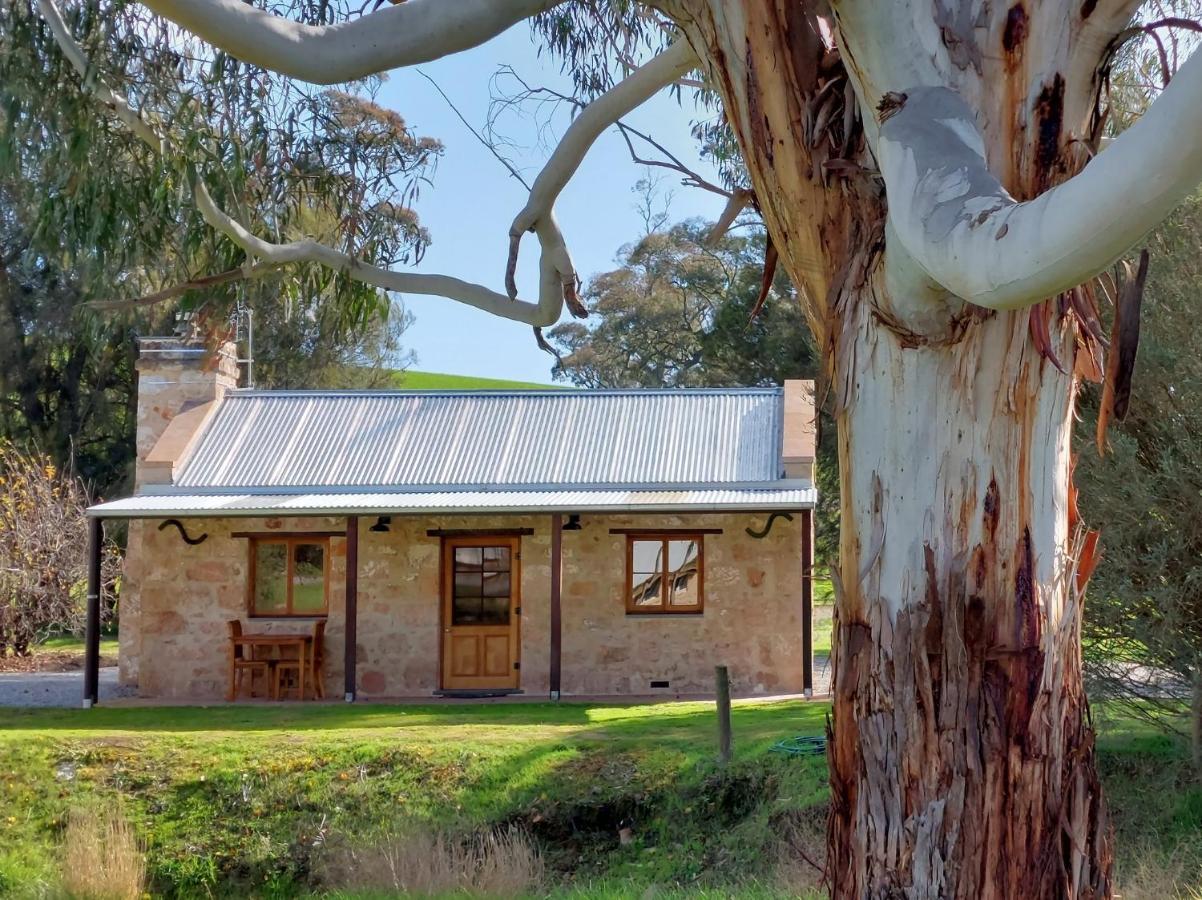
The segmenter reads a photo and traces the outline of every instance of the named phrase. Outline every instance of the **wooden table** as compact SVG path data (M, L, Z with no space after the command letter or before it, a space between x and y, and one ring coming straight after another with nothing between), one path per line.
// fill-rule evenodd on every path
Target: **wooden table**
M283 648L296 647L300 664L299 673L299 694L303 701L305 695L306 651L312 641L312 636L308 634L289 634L245 633L238 637L230 637L231 642L249 650L250 658L254 658L254 648ZM273 696L277 701L279 696Z

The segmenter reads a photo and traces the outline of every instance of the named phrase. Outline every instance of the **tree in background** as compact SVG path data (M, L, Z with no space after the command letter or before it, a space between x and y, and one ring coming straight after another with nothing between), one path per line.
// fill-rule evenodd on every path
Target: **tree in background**
M762 232L749 234L729 232L713 243L706 240L714 225L693 220L650 233L620 251L620 268L595 276L581 294L591 318L557 325L548 335L560 357L553 374L583 387L654 387L779 385L784 378L814 377L819 365L796 293L783 272L773 280L773 296L753 319L752 315L761 287L765 239Z
M37 0L50 32L80 77L80 101L119 118L172 172L233 263L257 270L317 266L375 288L436 294L539 328L555 324L565 306L583 316L575 268L553 206L596 137L661 88L686 87L713 104L748 177L730 199L759 210L778 258L804 299L838 424L841 505L830 763L829 880L837 897L1046 898L1111 896L1111 830L1100 787L1080 668L1081 540L1070 520L1072 420L1079 373L1098 373L1097 278L1171 212L1202 179L1202 55L1185 63L1140 121L1107 144L1110 73L1123 46L1175 24L1129 28L1139 0L1064 0L989 4L974 0L822 0L791 3L745 0L408 2L375 8L333 26L313 18L308 2L271 4L270 11L234 0L144 0L147 6L244 61L311 82L330 83L455 54L526 20L563 60L588 103L573 120L510 226L504 293L452 277L386 268L336 243L292 239L227 190L213 156L187 120L153 119L120 94L136 74L102 67L98 79L74 35L88 30L63 24L55 0ZM1143 279L1138 275L1119 292L1123 309L1106 415L1129 382L1131 326ZM538 297L519 299L515 274L525 234L540 244ZM236 93L242 81L221 69L215 80Z
M72 65L49 46L54 40L28 0L0 7L0 347L0 435L49 455L58 467L78 472L102 495L120 489L132 476L136 334L172 333L176 311L188 311L218 339L239 298L257 313L256 376L260 386L359 386L406 362L400 339L409 318L381 292L320 266L243 272L240 254L215 237L187 196L188 167L202 158L215 176L213 191L237 208L268 220L279 236L310 234L386 264L416 260L430 239L410 206L443 150L438 142L412 134L401 117L373 102L374 80L349 89L302 90L260 68L246 66L178 33L169 40L166 26L128 4L78 3L69 12L95 67L92 78L119 70L146 115L173 122L188 132L192 161L164 158L81 102ZM338 11L325 3L313 16L333 16Z
M413 318L398 302L385 315L378 315L352 327L343 326L328 305L316 301L299 313L279 303L278 296L264 296L257 290L250 304L255 312L255 355L254 370L256 387L285 389L344 388L361 389L392 386L394 373L412 365L415 356L403 346L404 335Z
M734 229L713 240L714 224L691 220L650 232L620 251L618 269L593 277L581 294L590 319L559 324L548 332L549 342L559 355L553 376L587 388L674 387L728 387L778 385L788 378L817 378L819 363L797 293L783 272L776 273L768 299L753 317L762 287L765 237L761 228ZM838 535L837 463L832 421L820 430L818 477L823 487L818 514L817 549L820 560L833 559Z
M1095 447L1095 424L1102 397L1096 387L1084 395L1078 431L1077 481L1083 517L1101 531L1101 559L1091 581L1084 626L1086 661L1093 676L1109 695L1129 702L1134 713L1151 714L1158 724L1172 726L1175 718L1156 714L1177 703L1164 704L1165 672L1174 674L1195 691L1193 735L1196 759L1202 771L1202 332L1196 326L1197 295L1202 284L1202 197L1195 195L1148 239L1156 262L1150 274L1141 329L1136 395L1127 419L1110 427L1104 456Z

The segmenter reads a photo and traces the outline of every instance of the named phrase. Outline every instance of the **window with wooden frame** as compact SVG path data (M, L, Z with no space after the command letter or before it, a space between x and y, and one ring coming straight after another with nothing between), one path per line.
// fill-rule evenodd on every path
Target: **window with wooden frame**
M704 604L703 587L703 538L701 534L666 533L627 535L626 569L627 577L626 610L628 614L683 614L702 613Z
M328 614L330 569L329 540L327 536L300 535L273 535L269 537L252 537L249 542L250 555L248 593L248 612L251 617L320 617Z

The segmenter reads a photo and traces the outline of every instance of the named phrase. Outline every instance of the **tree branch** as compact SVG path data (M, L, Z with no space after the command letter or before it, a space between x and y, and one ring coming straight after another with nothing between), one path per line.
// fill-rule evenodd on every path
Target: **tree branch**
M165 153L165 142L152 125L146 122L124 97L114 92L98 78L90 77L90 64L82 49L74 39L64 21L57 7L52 0L39 0L39 9L61 50L80 76L85 86L89 87L96 97L144 142L160 153Z
M889 200L889 272L907 278L916 266L939 287L968 302L995 310L1026 307L1079 284L1104 270L1148 232L1202 181L1202 54L1193 55L1140 120L1118 137L1076 176L1030 201L1016 203L986 166L983 138L970 108L957 94L943 87L922 87L884 98L878 154Z
M535 303L518 300L491 290L483 286L446 275L398 272L368 264L336 249L309 239L284 243L273 243L260 238L217 207L204 184L198 180L194 186L198 209L210 226L223 233L252 256L278 267L305 262L322 264L357 280L385 290L446 297L502 317L534 326L549 326L559 319L566 291L575 291L575 272L553 213L543 218L535 229L542 247L539 301Z
M742 188L738 188L730 195L727 203L719 218L705 238L703 246L710 247L716 246L730 230L738 217L746 207L754 201L754 195L752 191Z
M385 290L439 296L453 299L501 317L536 326L553 324L560 316L566 294L575 303L576 275L552 210L541 217L534 228L542 247L539 302L521 301L473 283L442 275L397 272L368 264L335 249L308 239L281 244L263 240L217 206L202 179L193 173L192 190L198 208L206 222L267 266L276 268L295 263L318 263ZM54 0L38 0L39 9L49 25L59 46L82 77L84 85L151 147L164 154L170 149L168 142L123 99L89 71L90 63L61 18ZM248 267L246 271L264 272L261 266Z
M469 131L503 166L526 190L530 191L530 186L514 165L498 150L496 146L475 128L470 123L434 78L420 69L415 69L416 73L429 82L443 99L454 114Z
M379 10L358 19L328 26L311 26L286 19L237 0L143 0L147 7L242 61L321 85L349 81L394 68L428 62L480 45L515 24L547 10L559 0L413 0Z
M236 281L251 279L265 275L277 270L277 266L262 264L248 268L239 267L211 275L197 277L138 298L122 300L89 301L85 305L91 308L101 310L125 310L151 306L177 297L189 291L212 287Z
M664 168L683 174L682 185L689 187L696 187L729 199L733 196L731 192L707 180L688 167L675 155L649 135L618 120L616 124L625 140L633 162L644 166ZM631 135L639 138L663 154L667 159L663 160L651 159L640 157L634 146Z
M576 171L596 139L610 126L698 64L698 60L687 41L679 39L672 46L649 61L625 79L587 105L568 128L533 184L527 204L515 218L510 229L510 256L506 274L506 285L511 297L516 295L515 271L521 235L528 231L539 231L545 221L554 218L553 209L556 199Z

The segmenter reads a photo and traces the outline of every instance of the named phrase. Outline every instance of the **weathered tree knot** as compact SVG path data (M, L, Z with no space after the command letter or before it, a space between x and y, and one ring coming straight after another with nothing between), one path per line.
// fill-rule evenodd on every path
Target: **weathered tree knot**
M884 94L877 106L878 118L879 123L883 123L892 116L902 109L908 99L908 95L903 92L893 92L891 91Z

